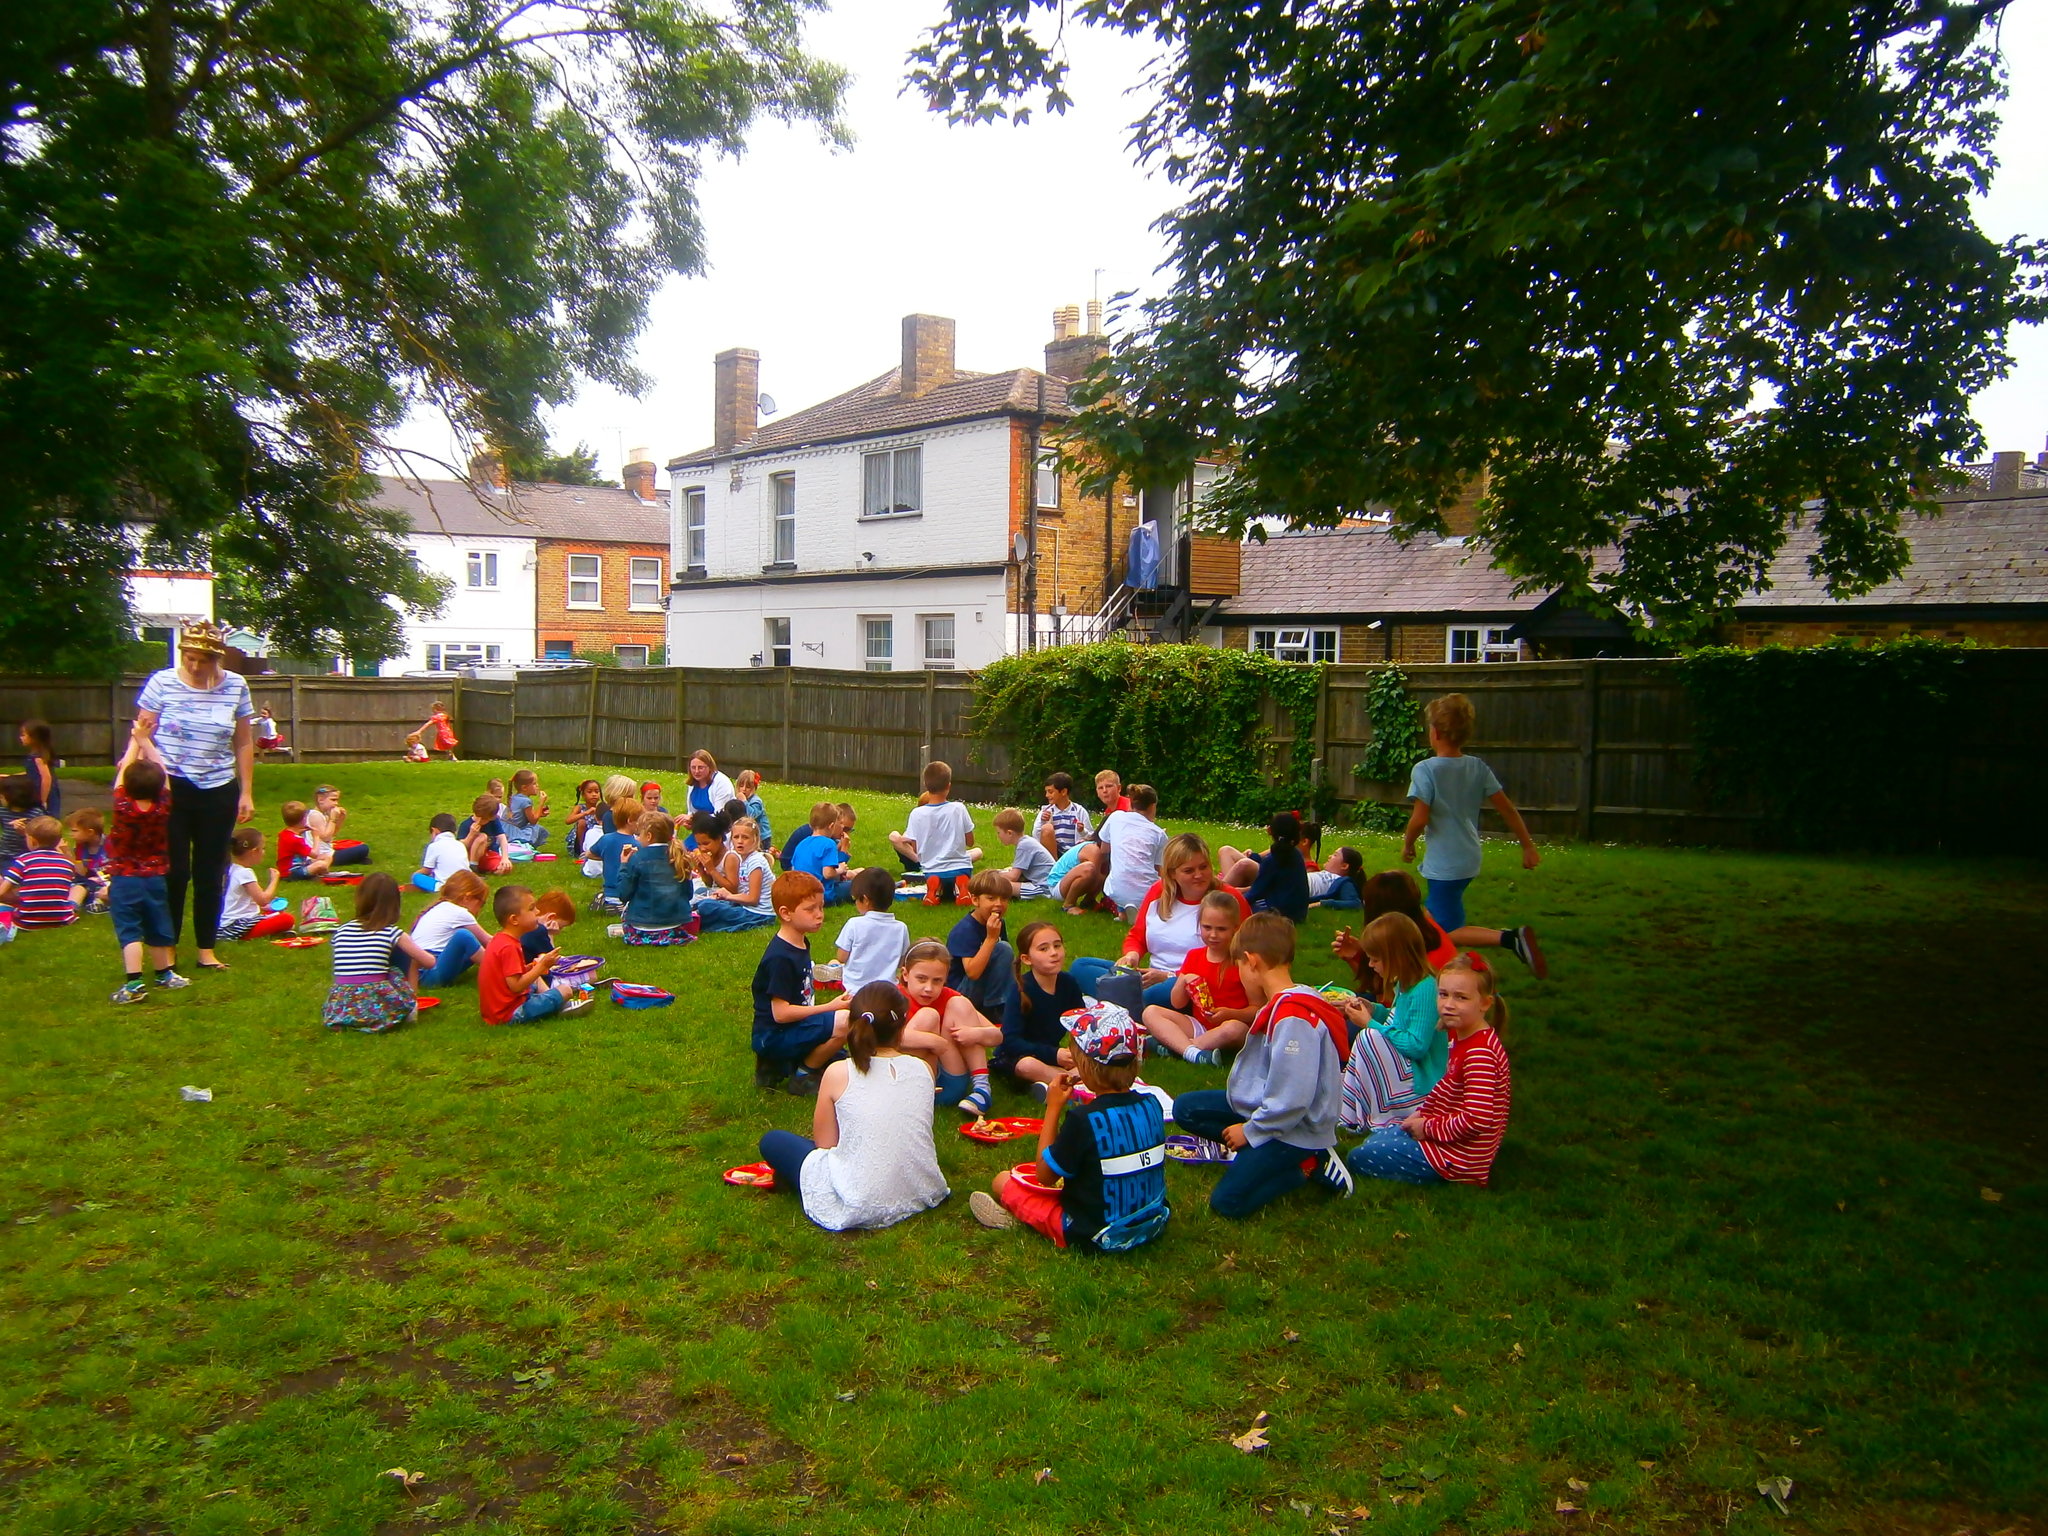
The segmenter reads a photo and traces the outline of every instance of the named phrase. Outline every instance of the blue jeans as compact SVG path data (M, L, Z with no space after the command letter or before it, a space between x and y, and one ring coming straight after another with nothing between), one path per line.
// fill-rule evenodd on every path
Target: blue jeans
M561 1011L566 1003L564 996L549 985L531 992L515 1011L509 1023L537 1022Z
M696 903L694 910L700 924L700 932L736 932L776 923L774 914L756 912L737 902L705 898Z
M369 863L371 855L368 843L356 842L348 846L338 846L334 848L331 862L334 867Z
M813 1141L796 1133L772 1128L761 1136L759 1146L761 1160L769 1164L775 1175L777 1191L800 1195L801 1170L805 1160L817 1149Z
M1465 925L1464 892L1473 880L1469 878L1456 880L1442 880L1431 878L1426 881L1425 908L1447 936Z
M963 976L955 988L964 996L987 1018L999 1024L1005 1017L1009 999L1016 994L1015 951L1007 941L998 941L992 949L981 978Z
M1442 1178L1428 1162L1418 1142L1406 1132L1396 1127L1387 1127L1375 1132L1346 1156L1346 1165L1355 1176L1422 1185L1442 1183Z
M1225 1168L1211 1196L1210 1207L1216 1214L1233 1220L1248 1217L1267 1204L1305 1185L1324 1154L1274 1140L1263 1144L1242 1148ZM1174 1102L1174 1121L1183 1130L1220 1142L1227 1127L1245 1122L1246 1116L1231 1107L1225 1090L1200 1090L1179 1095Z
M1115 962L1092 957L1082 957L1071 962L1069 969L1084 995L1092 999L1096 996L1094 988L1097 982L1115 968ZM1171 978L1144 988L1142 1006L1171 1006L1173 982Z
M417 982L421 988L446 986L460 979L468 970L484 946L472 930L466 928L454 931L432 967L422 971Z

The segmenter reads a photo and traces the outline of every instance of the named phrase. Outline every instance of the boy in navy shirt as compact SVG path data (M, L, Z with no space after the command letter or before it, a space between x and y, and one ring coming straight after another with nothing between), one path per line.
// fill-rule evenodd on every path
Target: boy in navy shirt
M994 1195L977 1190L970 1197L970 1211L983 1226L1005 1229L1021 1221L1062 1247L1091 1251L1122 1251L1152 1240L1163 1230L1171 1211L1166 1198L1163 1114L1156 1098L1133 1090L1146 1032L1116 1004L1099 1004L1067 1016L1078 1067L1049 1085L1034 1179L1027 1181L1005 1171L993 1180ZM1067 1105L1077 1077L1096 1097L1070 1110Z
M752 1043L756 1058L755 1085L763 1089L783 1084L789 1093L805 1098L817 1095L820 1070L839 1055L849 1019L837 1001L815 1003L808 938L824 924L824 893L819 881L810 874L794 870L776 877L769 896L780 924L765 949L751 985L754 1004Z
M950 929L946 947L951 958L947 986L968 999L989 1026L985 1035L955 1035L957 1045L979 1047L968 1055L973 1082L969 1094L958 1103L961 1110L985 1115L992 1101L985 1051L1001 1046L1001 1021L1006 1018L1017 987L1014 952L1006 937L1004 919L1011 888L1005 872L985 869L975 874L967 884L974 908Z

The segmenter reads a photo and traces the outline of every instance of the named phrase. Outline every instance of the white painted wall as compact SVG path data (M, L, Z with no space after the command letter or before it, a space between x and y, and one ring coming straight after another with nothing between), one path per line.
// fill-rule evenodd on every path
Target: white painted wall
M139 623L159 625L169 622L187 623L212 619L214 614L212 577L205 575L172 575L135 572L125 577L130 606Z
M537 542L531 538L416 532L404 541L424 569L453 583L452 592L440 618L428 621L407 620L405 655L382 662L379 674L389 676L426 669L429 643L498 645L503 663L521 663L535 658ZM497 587L473 588L468 585L468 556L471 551L497 554Z
M706 498L706 574L708 581L746 580L747 586L678 587L671 594L669 656L682 664L744 667L765 645L765 618L791 617L797 665L859 670L865 667L863 617L887 615L893 620L895 670L921 668L921 615L954 614L958 668L978 667L1004 654L1006 638L1003 574L946 575L961 566L1001 563L1009 555L1010 429L1007 418L741 460L737 486L729 463L670 472L674 569L688 566L683 527L688 490L702 487ZM922 509L915 514L862 518L864 454L910 446L922 448ZM794 475L796 509L795 574L892 572L887 580L786 581L767 571L774 549L772 476Z

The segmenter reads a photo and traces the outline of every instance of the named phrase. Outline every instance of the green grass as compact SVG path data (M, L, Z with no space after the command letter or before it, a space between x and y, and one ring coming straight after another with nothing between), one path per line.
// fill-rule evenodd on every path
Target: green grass
M106 1003L119 971L106 918L0 948L6 1088L0 1171L0 1527L10 1532L889 1531L1927 1531L2019 1527L2048 1501L2043 1375L2042 1034L2035 965L2048 899L2038 868L1557 846L1533 875L1497 848L1472 896L1475 917L1539 921L1557 970L1547 985L1509 974L1516 1109L1492 1190L1365 1188L1347 1204L1304 1196L1237 1226L1207 1212L1208 1169L1170 1170L1176 1217L1161 1243L1127 1259L1086 1260L971 1223L964 1196L1014 1158L941 1132L953 1201L895 1230L839 1237L809 1227L793 1202L720 1184L768 1126L806 1127L809 1106L751 1088L746 990L764 935L717 935L685 950L624 952L586 917L567 940L680 995L676 1007L487 1031L468 988L393 1036L330 1035L318 1025L328 954L230 945L234 972L128 1009ZM471 764L333 769L383 869L410 869L430 812L466 802L490 768ZM857 858L879 861L908 797L858 796ZM311 769L261 769L262 824L315 781ZM1115 953L1110 923L1065 920L1073 953ZM1306 976L1334 980L1322 915L1305 932ZM814 792L771 786L770 809L785 832ZM1759 1477L1794 1478L1789 1520L1757 1498ZM1266 1454L1231 1447L1260 1411L1273 1415ZM535 883L590 888L561 863L528 867ZM1151 1074L1176 1090L1215 1077L1172 1063ZM913 931L939 933L955 914L910 906ZM584 770L544 771L558 802ZM1368 837L1369 868L1393 862L1392 843Z

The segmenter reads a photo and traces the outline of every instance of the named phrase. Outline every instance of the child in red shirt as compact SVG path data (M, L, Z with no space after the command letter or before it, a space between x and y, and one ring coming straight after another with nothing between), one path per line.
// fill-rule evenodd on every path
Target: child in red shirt
M1241 901L1233 891L1212 891L1201 901L1197 925L1202 947L1190 948L1174 981L1171 1005L1152 1005L1143 1010L1141 1022L1156 1042L1192 1065L1219 1065L1222 1051L1242 1044L1258 1010L1250 1005L1237 967L1229 958L1231 942L1244 917Z
M294 880L318 879L331 871L333 854L316 854L306 833L308 807L303 801L286 801L279 809L284 828L279 832L275 869L282 878Z
M531 889L522 885L501 886L493 897L493 911L500 930L488 943L479 962L478 979L480 1012L486 1025L535 1022L557 1013L569 1016L586 1011L595 1001L587 995L578 998L576 988L566 981L543 985L540 980L557 958L552 946L529 964L522 951L522 938L540 925L541 918Z

